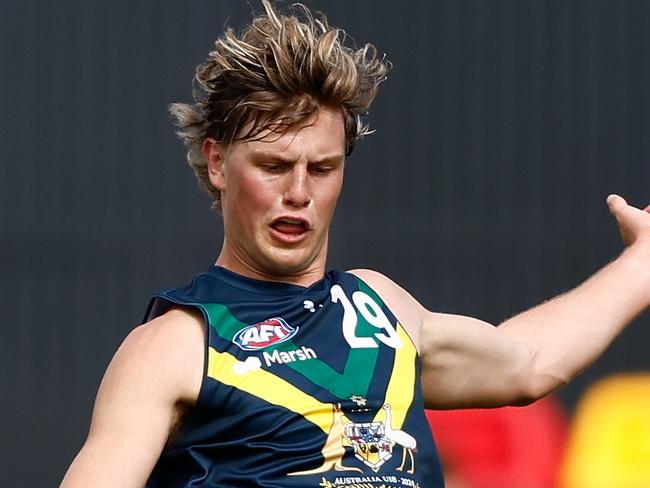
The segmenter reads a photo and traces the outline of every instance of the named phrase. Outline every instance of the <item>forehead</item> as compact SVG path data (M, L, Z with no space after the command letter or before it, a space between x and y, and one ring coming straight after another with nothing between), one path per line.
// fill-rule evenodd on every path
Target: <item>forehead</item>
M276 155L284 159L299 160L304 158L311 159L318 159L327 158L339 155L343 157L345 150L345 132L343 118L341 111L327 108L321 108L312 117L280 134L269 131L261 134L259 139L241 142L241 149L253 156L258 155Z

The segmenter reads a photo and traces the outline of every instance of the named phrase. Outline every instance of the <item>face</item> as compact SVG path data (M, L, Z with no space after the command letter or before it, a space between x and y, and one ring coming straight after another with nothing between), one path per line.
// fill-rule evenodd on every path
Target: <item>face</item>
M321 278L325 269L329 226L342 185L345 147L345 135L342 115L338 111L321 108L317 114L303 125L290 130L278 138L277 134L271 134L262 140L237 142L227 150L209 138L203 146L208 163L211 184L221 191L225 236L222 250L217 263L231 270L252 278L278 280L307 285Z

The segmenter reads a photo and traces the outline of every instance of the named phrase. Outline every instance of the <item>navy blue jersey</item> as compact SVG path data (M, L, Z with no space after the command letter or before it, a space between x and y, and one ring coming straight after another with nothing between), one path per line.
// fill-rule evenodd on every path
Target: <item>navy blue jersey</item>
M164 450L147 484L147 488L301 487L444 487L435 445L424 413L417 351L405 331L374 291L355 275L339 271L328 272L323 279L309 287L249 279L216 266L197 276L189 286L164 291L153 299L147 313L148 320L163 313L175 304L198 308L203 314L207 327L204 377L196 406L184 418L179 432Z

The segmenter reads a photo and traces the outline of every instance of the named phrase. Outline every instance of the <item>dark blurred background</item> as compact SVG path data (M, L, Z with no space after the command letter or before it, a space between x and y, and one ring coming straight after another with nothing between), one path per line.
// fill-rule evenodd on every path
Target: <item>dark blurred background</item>
M395 65L389 79L382 87L369 119L377 132L362 142L348 162L346 186L337 211L331 245L331 267L376 267L403 285L431 309L476 316L495 323L578 284L619 252L618 231L604 204L606 194L617 191L641 207L650 202L650 3L645 1L579 1L453 0L398 2L383 0L313 1L308 4L327 13L332 23L348 30L358 45L371 40ZM184 162L184 151L165 109L173 101L190 101L192 74L225 26L241 27L260 3L237 0L59 2L2 0L0 4L0 217L1 403L0 486L55 487L86 436L96 388L113 353L128 332L139 323L150 295L160 288L183 283L213 262L220 247L221 225ZM647 314L622 335L601 361L558 394L569 410L591 382L613 372L650 369L650 318Z

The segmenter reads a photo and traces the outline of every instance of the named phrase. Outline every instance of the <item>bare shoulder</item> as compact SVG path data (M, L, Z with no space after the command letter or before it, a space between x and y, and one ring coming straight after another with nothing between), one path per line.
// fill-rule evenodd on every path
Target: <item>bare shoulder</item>
M158 379L165 388L170 388L169 394L180 401L193 403L197 397L201 384L204 358L205 326L200 312L189 309L176 308L134 329L123 342L115 356L111 366L119 370L123 368L130 369L136 364L142 374L151 375L154 386Z
M198 397L202 378L204 355L203 351L204 335L201 316L195 313L179 309L174 309L132 330L117 350L105 374L100 386L91 425L91 434L98 428L103 429L105 421L114 422L114 415L127 406L129 415L137 410L157 409L164 412L173 418L182 407L193 405Z
M108 488L115 486L134 488L143 486L180 416L186 408L195 403L201 386L204 356L204 326L200 314L185 310L174 309L161 316L136 328L127 336L113 358L103 378L96 400L88 438L70 468L61 486L65 488L95 487Z
M418 301L407 291L384 274L370 269L354 269L348 271L362 280L372 288L377 293L392 312L400 323L406 330L419 349L421 331L424 315L426 311Z
M182 348L202 346L205 334L203 318L199 311L187 308L173 308L162 315L136 328L130 333L124 343L130 342L145 350L150 349L163 348L174 355L174 351L182 352Z
M429 311L423 306L406 290L382 273L368 269L356 269L348 271L360 278L375 290L405 328L416 344L421 354L432 353L438 350L446 344L455 342L458 336L463 334L470 328L472 329L486 325L483 321L465 316Z

